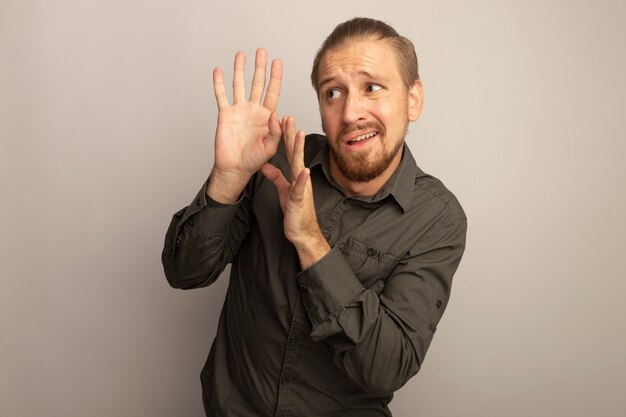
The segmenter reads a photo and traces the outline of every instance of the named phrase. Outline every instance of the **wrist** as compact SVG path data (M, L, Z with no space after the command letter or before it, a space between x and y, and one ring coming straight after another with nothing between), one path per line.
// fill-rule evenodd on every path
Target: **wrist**
M250 178L250 176L237 173L225 172L214 168L209 177L206 189L206 195L218 203L227 204L233 204L237 202Z
M296 242L292 242L296 248L299 258L301 266L303 270L307 269L326 255L331 249L330 247L320 230L319 233L314 233L307 238Z

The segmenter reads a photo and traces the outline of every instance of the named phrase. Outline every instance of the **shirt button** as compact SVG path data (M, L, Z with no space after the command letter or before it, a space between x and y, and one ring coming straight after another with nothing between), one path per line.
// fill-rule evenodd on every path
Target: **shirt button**
M346 205L349 203L349 198L344 198L342 201L343 204Z
M307 287L303 282L301 285L300 283L300 288L302 292L306 293L308 292L308 288Z
M199 197L195 202L196 206L200 207L199 206L201 205L201 200Z
M367 253L367 254L369 257L373 257L375 255L376 251L372 248L368 248Z
M442 301L440 300L439 299L436 303L436 308L439 309L440 309L442 305Z
M280 384L283 385L284 385L288 383L289 382L288 378L284 377L282 379L281 377Z

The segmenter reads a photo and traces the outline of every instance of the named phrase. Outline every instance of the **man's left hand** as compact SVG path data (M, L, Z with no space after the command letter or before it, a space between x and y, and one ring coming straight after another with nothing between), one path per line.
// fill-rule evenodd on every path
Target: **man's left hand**
M285 147L291 171L291 183L287 180L279 169L268 163L263 166L261 170L264 176L274 183L277 189L280 203L284 216L284 233L288 240L294 244L299 255L302 268L305 269L320 259L331 250L324 237L318 223L314 203L312 186L310 176L310 170L304 166L304 148L305 134L302 130L296 131L295 120L293 116L283 117L281 124Z

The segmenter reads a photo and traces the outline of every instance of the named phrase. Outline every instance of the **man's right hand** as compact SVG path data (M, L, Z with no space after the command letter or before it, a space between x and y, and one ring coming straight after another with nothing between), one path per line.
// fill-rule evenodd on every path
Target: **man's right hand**
M233 85L233 104L229 105L226 93L222 69L217 67L213 73L213 84L219 112L215 142L215 162L207 186L207 195L217 202L228 204L236 202L248 181L276 152L282 135L281 127L275 110L279 99L282 75L282 62L276 58L272 63L269 83L263 100L266 78L267 52L260 47L256 52L255 68L249 100L245 99L245 53L239 52L235 55Z

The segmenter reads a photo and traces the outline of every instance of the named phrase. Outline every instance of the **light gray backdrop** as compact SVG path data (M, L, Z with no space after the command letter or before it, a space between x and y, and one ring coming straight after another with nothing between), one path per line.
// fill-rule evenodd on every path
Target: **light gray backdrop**
M320 132L316 101L308 77L312 59L321 42L338 22L362 14L386 20L416 43L425 89L425 111L407 139L421 167L442 179L463 203L469 218L468 248L455 279L452 298L421 372L398 393L391 407L396 416L526 417L531 416L626 416L625 316L626 201L625 190L626 8L623 1L310 1L60 0L54 1L0 0L0 263L0 415L15 417L202 416L199 373L212 341L227 282L226 276L210 288L185 292L168 288L159 263L163 237L172 214L189 203L211 170L216 112L211 84L211 68L222 65L230 78L233 55L238 48L252 56L258 45L284 60L285 72L280 114L295 114L299 126L309 132Z

